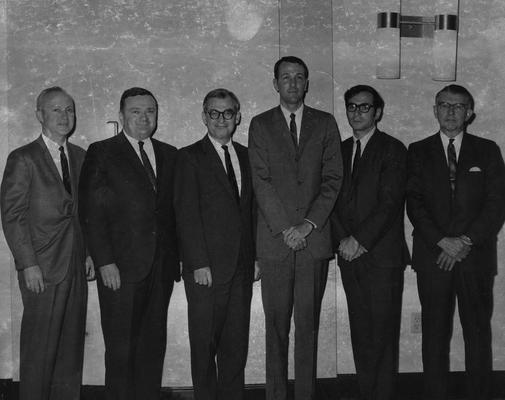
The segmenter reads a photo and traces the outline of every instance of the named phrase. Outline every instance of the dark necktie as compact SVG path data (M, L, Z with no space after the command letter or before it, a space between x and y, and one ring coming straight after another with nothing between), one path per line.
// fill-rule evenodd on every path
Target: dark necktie
M356 140L356 147L353 161L352 166L352 173L351 175L353 180L354 180L357 174L357 172L361 156L361 147L360 140Z
M220 147L222 147L225 153L225 161L227 174L229 182L232 188L237 202L239 202L239 193L238 186L230 155L227 145L223 145Z
M66 190L69 194L72 194L70 178L68 160L66 156L65 151L63 146L59 146L60 156L60 160L62 172L62 178L64 186Z
M144 142L143 141L139 141L138 143L142 162L145 170L147 174L154 191L156 192L156 179L152 165L143 147L144 146Z
M296 150L298 147L297 132L297 128L295 119L296 115L293 113L291 113L290 116L290 127L289 125L291 136Z
M457 162L456 153L454 143L454 139L450 139L449 142L447 149L448 160L449 174L451 191L451 195L454 196L456 184L456 180Z

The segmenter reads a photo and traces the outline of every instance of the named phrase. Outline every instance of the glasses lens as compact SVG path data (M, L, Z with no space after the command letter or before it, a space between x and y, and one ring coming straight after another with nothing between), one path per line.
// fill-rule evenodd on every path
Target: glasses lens
M222 113L225 120L231 120L234 116L235 114L233 110L229 109L226 110L222 112Z
M367 113L370 109L372 106L371 104L365 103L364 104L360 104L358 107L359 111L363 113Z
M348 105L347 103L347 111L351 112L355 112L357 108L357 105L353 103L349 103Z
M220 112L219 112L216 110L209 110L208 112L208 116L209 115L211 119L216 120L219 118Z

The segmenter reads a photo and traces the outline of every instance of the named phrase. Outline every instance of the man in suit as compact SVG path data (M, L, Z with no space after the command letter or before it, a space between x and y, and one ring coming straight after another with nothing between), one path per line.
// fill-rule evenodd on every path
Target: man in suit
M384 100L374 87L359 85L351 88L344 94L347 118L354 135L343 142L342 151L344 166L344 180L342 189L331 217L334 237L334 247L338 253L338 262L347 299L353 352L359 386L362 398L369 400L390 400L396 398L396 381L398 369L398 351L403 282L403 272L409 257L404 235L404 208L406 181L406 148L400 141L376 128L384 109Z
M251 298L255 256L253 234L253 194L247 148L233 141L232 136L241 118L239 101L235 94L225 89L215 89L207 94L203 103L202 121L207 127L207 133L204 138L179 151L175 183L175 206L185 286L188 303L188 316L193 386L196 400L238 400L244 398L244 370L246 363L248 347Z
M145 89L133 87L127 90L121 96L119 118L124 131L114 137L94 143L90 146L82 169L80 190L83 226L87 236L90 253L99 272L97 281L105 348L105 382L107 399L159 399L166 342L167 309L174 282L179 276L174 214L172 205L173 197L173 178L176 155L176 148L152 138L157 126L157 102L152 93Z
M456 297L465 341L465 362L467 377L467 396L471 399L490 399L492 360L491 337L491 320L493 305L493 289L494 277L497 271L497 235L505 217L505 168L499 147L492 141L469 134L465 129L474 116L474 99L467 89L458 85L449 85L437 93L434 113L440 127L439 132L425 139L410 145L408 158L407 212L414 227L413 240L413 266L417 274L417 282L422 311L422 349L425 391L425 398L430 400L447 399L450 344Z
M291 316L294 307L295 339L295 400L315 399L315 384L317 360L317 340L320 308L327 277L328 260L332 255L329 218L341 185L342 167L339 132L333 115L304 105L304 97L308 87L308 68L300 58L290 56L282 58L275 63L273 84L280 97L280 105L254 117L251 122L249 133L249 152L254 190L259 209L257 232L257 255L262 276L262 293L266 330L266 400L285 400L287 395L287 372L289 335Z
M80 170L86 151L66 140L75 127L75 104L71 96L60 87L51 87L42 91L37 98L36 116L42 127L42 134L36 140L13 151L8 157L0 192L2 223L6 239L14 258L24 308L21 326L20 349L20 376L19 399L24 400L55 400L80 399L87 300L86 272L90 280L94 273L91 260L86 258L86 252L78 217L77 193Z

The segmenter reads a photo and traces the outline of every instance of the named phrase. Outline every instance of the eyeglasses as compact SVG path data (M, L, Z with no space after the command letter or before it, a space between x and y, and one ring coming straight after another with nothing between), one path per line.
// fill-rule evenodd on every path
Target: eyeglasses
M231 109L227 109L223 111L219 111L214 109L211 109L206 111L209 116L212 120L218 120L221 116L226 120L230 120L236 115L235 111Z
M467 110L468 106L467 104L461 103L457 103L453 104L445 102L441 102L437 104L437 107L441 110L445 112L452 110L452 111L461 113Z
M355 112L358 110L362 113L367 113L371 110L370 109L374 107L373 104L365 103L358 104L352 103L348 103L346 106L346 110L349 112Z

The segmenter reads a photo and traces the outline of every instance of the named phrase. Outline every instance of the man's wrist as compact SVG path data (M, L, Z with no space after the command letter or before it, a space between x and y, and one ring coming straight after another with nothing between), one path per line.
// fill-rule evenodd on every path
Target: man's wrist
M473 244L472 240L471 239L471 238L466 235L462 235L459 237L463 242L463 243L469 246L472 246Z

